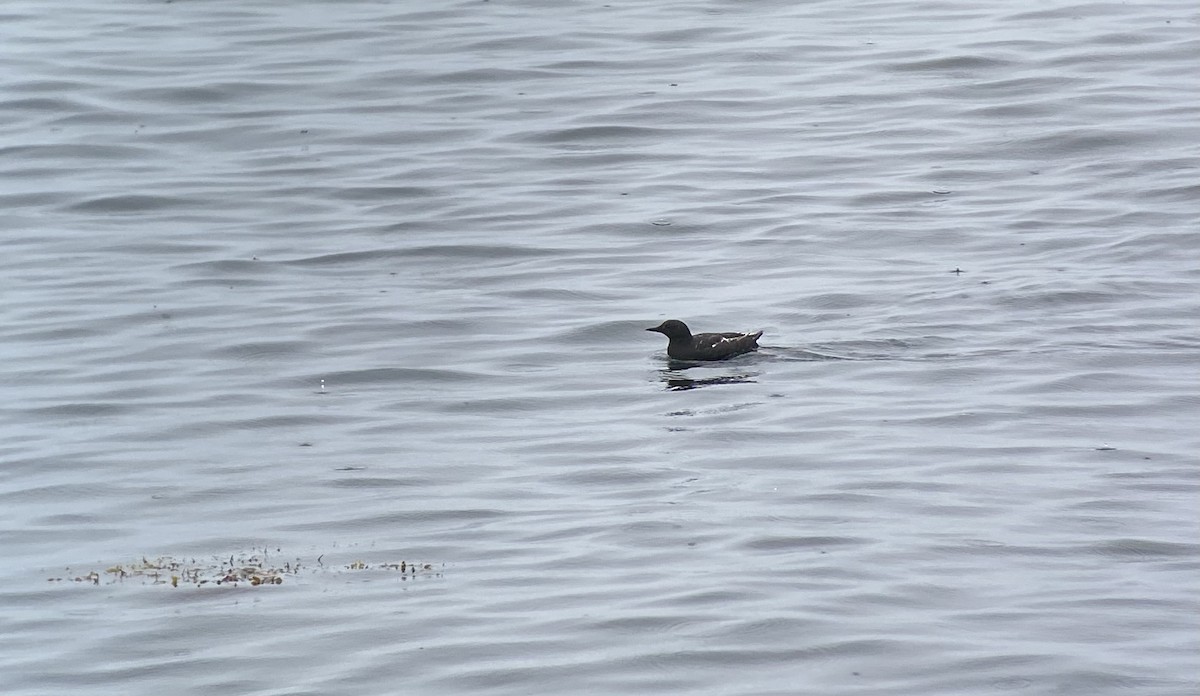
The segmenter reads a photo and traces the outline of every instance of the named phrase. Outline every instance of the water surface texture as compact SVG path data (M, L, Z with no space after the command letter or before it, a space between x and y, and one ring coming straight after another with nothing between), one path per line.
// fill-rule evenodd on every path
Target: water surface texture
M0 9L0 565L0 691L9 696L56 694L726 694L1190 696L1200 692L1200 97L1200 12L1194 2L551 2L543 0L345 2L13 0ZM670 317L703 331L765 330L760 352L710 366L669 363L663 337L643 330Z

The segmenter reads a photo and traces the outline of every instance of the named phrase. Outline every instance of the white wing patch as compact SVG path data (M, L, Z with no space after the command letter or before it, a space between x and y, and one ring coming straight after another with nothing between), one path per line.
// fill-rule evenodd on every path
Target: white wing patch
M709 343L710 347L716 347L728 343L735 343L745 338L748 334L737 334L739 335L728 336L718 335L714 336L714 340Z

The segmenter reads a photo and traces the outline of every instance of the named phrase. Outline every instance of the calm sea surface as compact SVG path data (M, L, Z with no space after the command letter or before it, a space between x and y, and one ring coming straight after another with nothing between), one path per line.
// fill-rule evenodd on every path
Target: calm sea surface
M1200 692L1200 62L1200 10L1194 1L1138 2L455 1L451 2L10 1L0 9L0 691L7 696L55 694L195 695L586 694L1191 696ZM668 363L663 337L643 330L669 317L703 331L766 329L761 352L703 367Z

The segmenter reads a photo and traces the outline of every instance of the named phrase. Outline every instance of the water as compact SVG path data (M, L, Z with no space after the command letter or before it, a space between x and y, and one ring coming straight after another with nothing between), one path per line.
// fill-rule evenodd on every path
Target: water
M5 693L254 694L488 693L1191 694L1200 689L1198 290L1200 16L1190 3L912 3L166 2L6 3L0 29L0 185L5 253L0 259L0 435L0 686ZM642 330L672 317L703 331L765 329L762 351L725 363L686 368L667 362L663 337Z

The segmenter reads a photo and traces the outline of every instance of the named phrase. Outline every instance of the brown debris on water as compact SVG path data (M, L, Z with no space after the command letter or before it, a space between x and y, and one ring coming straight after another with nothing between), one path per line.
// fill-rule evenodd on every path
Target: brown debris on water
M147 557L143 555L139 561L110 565L101 573L93 570L83 575L74 575L69 567L64 577L47 577L48 582L73 581L77 583L94 585L123 583L140 580L142 584L201 587L206 585L223 586L229 585L258 587L283 584L286 578L294 578L302 573L317 574L345 571L357 572L370 571L382 571L398 575L401 580L415 579L418 575L441 577L432 564L403 561L371 564L363 560L355 560L342 567L324 566L321 554L312 567L298 558L281 563L269 561L269 555L265 549L261 552L213 556L206 560L187 559L168 556Z

